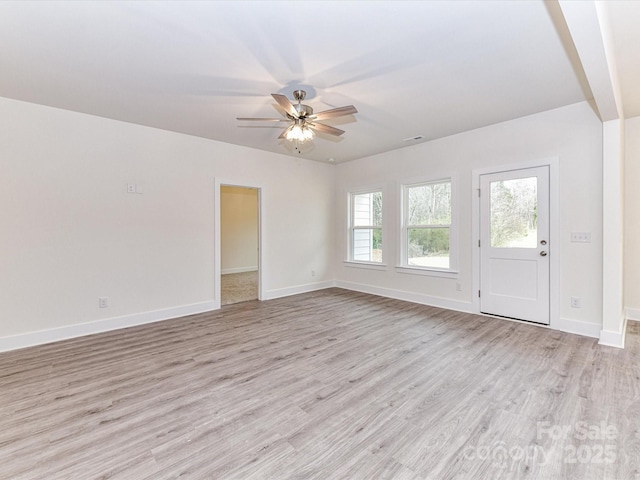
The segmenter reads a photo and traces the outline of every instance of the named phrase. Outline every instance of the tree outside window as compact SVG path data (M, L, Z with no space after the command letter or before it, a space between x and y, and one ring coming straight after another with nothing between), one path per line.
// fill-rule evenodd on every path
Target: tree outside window
M405 186L405 223L406 259L407 266L446 269L450 269L451 203L451 180Z

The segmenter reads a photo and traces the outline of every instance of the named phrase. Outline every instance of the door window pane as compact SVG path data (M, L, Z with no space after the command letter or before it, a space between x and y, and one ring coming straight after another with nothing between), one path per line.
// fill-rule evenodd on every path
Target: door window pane
M500 181L490 183L490 228L491 246L501 248L537 248L537 177L524 178Z
M408 265L413 266L444 268L449 268L449 227L428 227L424 228L407 228L408 240L407 253Z

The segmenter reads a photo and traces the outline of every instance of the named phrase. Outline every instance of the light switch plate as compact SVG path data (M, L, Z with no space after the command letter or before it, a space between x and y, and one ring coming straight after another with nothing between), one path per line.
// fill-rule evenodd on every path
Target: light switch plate
M590 243L591 241L591 233L589 232L571 232L571 242L574 243Z

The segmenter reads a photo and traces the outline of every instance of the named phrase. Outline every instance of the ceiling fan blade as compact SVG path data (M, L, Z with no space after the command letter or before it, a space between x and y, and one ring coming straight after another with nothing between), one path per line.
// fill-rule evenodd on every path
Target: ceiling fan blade
M305 124L315 130L322 133L326 133L332 135L339 136L346 132L344 131L328 125L317 123L313 123L309 122Z
M310 118L314 120L323 120L336 117L349 115L357 113L357 109L352 105L340 107L329 110L323 111L313 115Z
M283 95L279 94L272 94L272 96L278 103L287 113L295 118L300 117L297 111L287 97Z
M286 122L290 121L288 119L280 118L262 118L242 117L237 117L236 119L240 121L259 121L281 122Z

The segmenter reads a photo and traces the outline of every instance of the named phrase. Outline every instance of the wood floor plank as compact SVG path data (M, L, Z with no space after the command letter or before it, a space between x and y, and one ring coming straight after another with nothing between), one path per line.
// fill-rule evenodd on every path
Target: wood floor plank
M567 479L640 479L640 323L628 323L626 350L600 346L595 340L528 325L336 289L326 290L262 302L245 302L202 314L0 354L0 480L91 480L95 479L152 480L179 478L229 480L263 479L438 480L481 478L542 480ZM580 429L608 427L616 428L611 438L582 438ZM605 446L616 455L612 462L597 455Z

